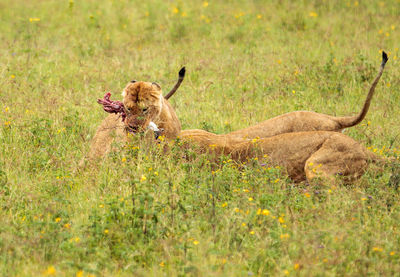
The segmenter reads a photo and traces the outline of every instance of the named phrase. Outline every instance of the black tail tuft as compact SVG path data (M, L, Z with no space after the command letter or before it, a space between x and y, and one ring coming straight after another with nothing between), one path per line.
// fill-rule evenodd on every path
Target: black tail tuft
M186 72L186 71L185 67L182 67L179 72L179 77L184 77Z
M387 56L386 52L382 51L382 65L385 65L388 60L388 56Z

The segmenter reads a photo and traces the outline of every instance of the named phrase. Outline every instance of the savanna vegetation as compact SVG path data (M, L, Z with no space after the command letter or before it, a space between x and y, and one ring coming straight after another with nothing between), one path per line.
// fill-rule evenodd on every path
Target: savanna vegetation
M400 1L284 1L238 0L220 1L40 0L0 0L0 275L5 276L127 276L166 275L272 276L396 275L400 270L400 217L399 170L396 162L384 168L373 166L354 184L326 183L319 185L295 184L287 178L283 169L268 166L268 161L254 161L240 168L227 157L215 165L207 157L182 150L177 143L168 155L158 147L145 145L138 138L128 145L116 145L117 150L94 165L79 171L78 164L87 151L97 126L106 115L95 100L110 91L117 100L124 85L132 79L158 82L166 92L175 84L179 68L185 65L188 73L181 87L171 100L184 129L200 128L217 133L233 131L286 112L297 110L311 110L333 115L349 115L358 112L381 61L381 50L388 51L389 60L366 119L345 133L380 155L397 158L399 154L399 100L400 72L399 67ZM192 155L191 163L181 157Z

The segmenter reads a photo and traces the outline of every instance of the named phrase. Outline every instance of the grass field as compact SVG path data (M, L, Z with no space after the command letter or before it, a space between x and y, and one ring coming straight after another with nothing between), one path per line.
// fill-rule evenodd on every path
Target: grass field
M88 149L96 128L106 114L95 100L111 90L113 99L119 99L122 88L132 79L158 82L166 93L174 84L181 66L187 66L187 75L180 89L171 99L184 129L200 128L219 133L233 131L286 112L297 110L311 110L333 115L350 115L359 111L369 87L379 68L382 49L388 52L390 58L366 119L345 132L378 154L395 157L399 154L400 132L399 87L400 1L278 1L244 0L216 1L40 0L0 0L0 193L0 276L36 276L40 275L71 276L184 276L254 276L335 276L398 275L400 271L400 197L398 189L398 168L395 164L382 169L373 167L354 185L325 184L318 187L292 183L279 168L265 168L256 163L239 170L227 159L217 170L202 156L190 164L179 158L184 150L176 149L166 156L137 142L133 150L122 147L94 166L77 172L77 165Z

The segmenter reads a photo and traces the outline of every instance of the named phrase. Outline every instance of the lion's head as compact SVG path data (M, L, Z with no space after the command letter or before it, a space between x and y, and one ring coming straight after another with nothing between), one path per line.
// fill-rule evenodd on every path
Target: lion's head
M161 87L156 83L137 81L131 81L125 88L122 93L124 106L126 110L126 115L125 123L128 130L135 133L145 131L149 126L150 122L158 122L161 112L163 104L163 99Z
M161 86L154 82L130 81L122 92L123 100L123 105L126 113L126 117L123 121L127 130L132 133L144 132L148 129L153 130L156 134L156 138L162 131L162 134L169 138L177 137L181 129L180 121L178 119L174 110L167 100L176 92L183 80L185 75L185 66L179 72L179 79L171 91L164 97L163 96Z

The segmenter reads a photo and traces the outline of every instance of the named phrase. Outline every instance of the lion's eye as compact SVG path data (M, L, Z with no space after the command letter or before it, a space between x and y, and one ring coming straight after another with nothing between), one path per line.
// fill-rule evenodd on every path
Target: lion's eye
M144 113L146 113L148 110L148 108L143 108L142 111Z

